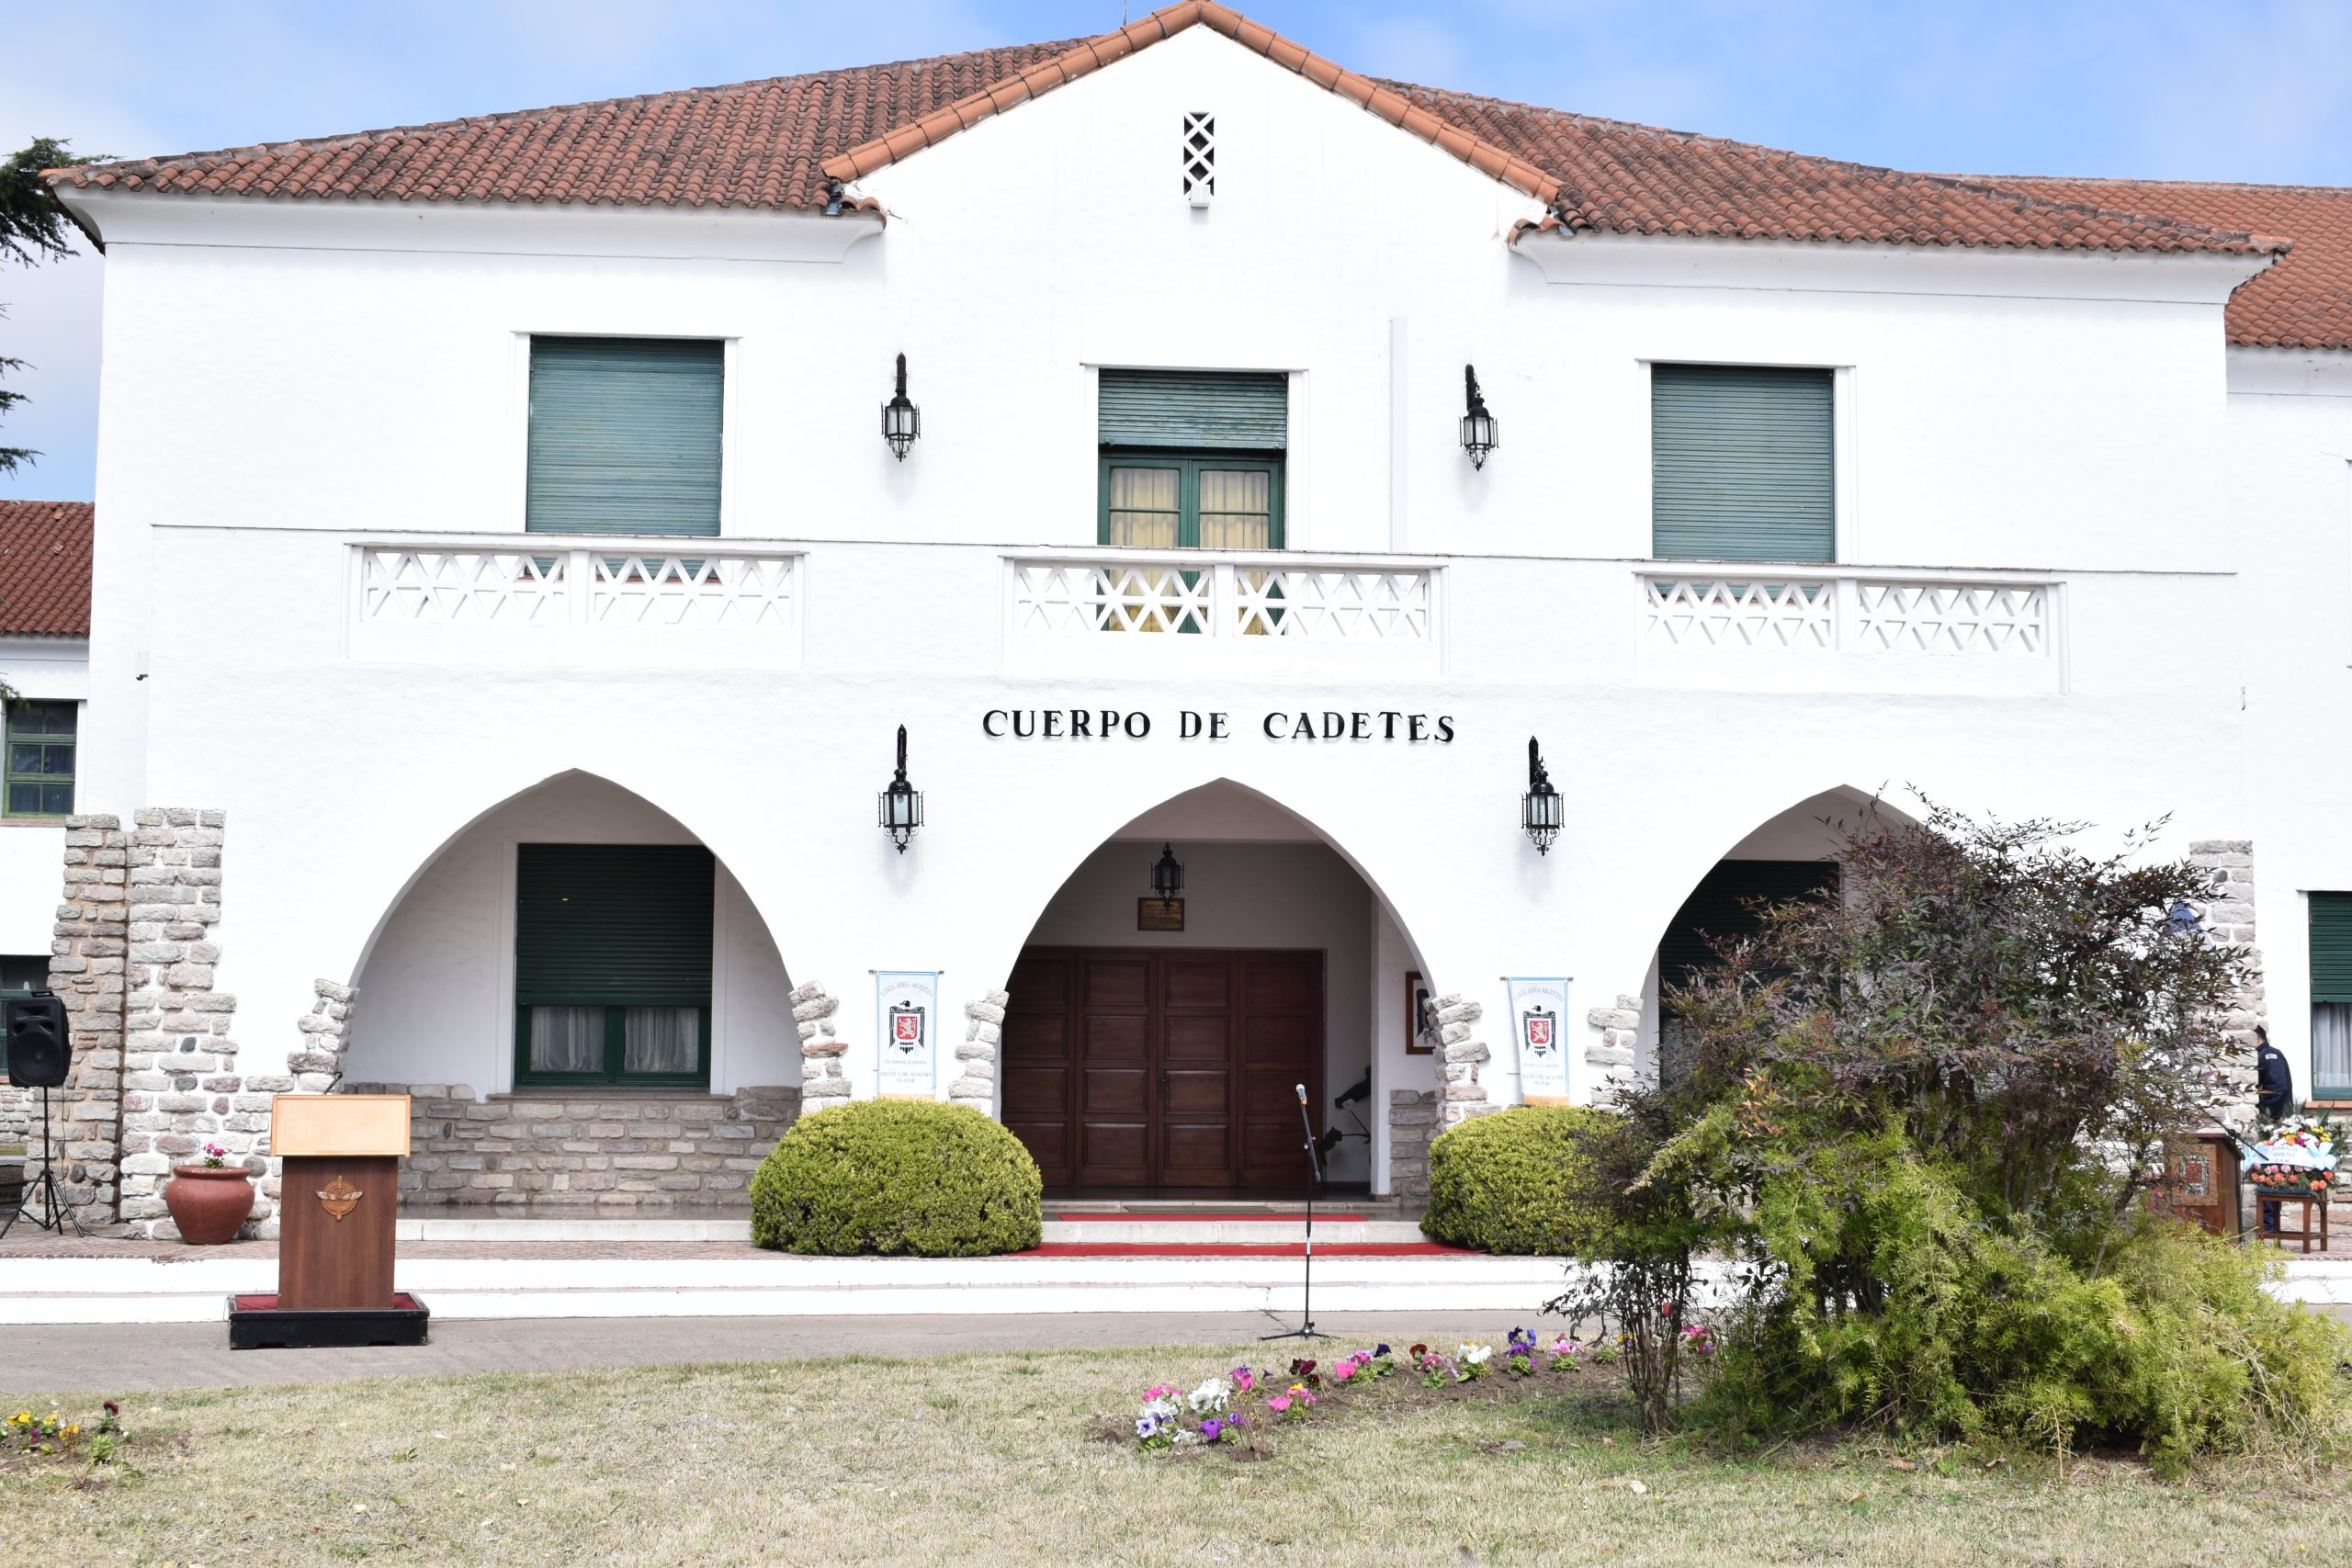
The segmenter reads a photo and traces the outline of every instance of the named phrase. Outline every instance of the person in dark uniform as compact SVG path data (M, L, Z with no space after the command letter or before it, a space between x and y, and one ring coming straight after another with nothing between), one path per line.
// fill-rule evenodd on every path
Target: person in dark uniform
M2290 1114L2294 1108L2291 1069L2286 1058L2268 1040L2267 1027L2256 1025L2255 1032L2256 1039L2256 1109L2264 1123L2275 1123ZM2265 1201L2260 1204L2261 1230L2266 1233L2278 1229L2281 1206L2277 1201Z

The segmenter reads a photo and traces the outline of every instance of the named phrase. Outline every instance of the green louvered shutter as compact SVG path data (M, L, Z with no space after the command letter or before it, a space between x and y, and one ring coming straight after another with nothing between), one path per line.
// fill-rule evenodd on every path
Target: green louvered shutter
M701 845L519 844L518 849L515 1002L519 1006L708 1006L711 993L714 861Z
M1787 902L1833 889L1838 885L1839 868L1836 863L1792 861L1723 861L1711 869L1675 916L1658 946L1660 985L1666 988L1688 983L1692 975L1719 962L1709 939L1732 940L1755 934L1761 925L1751 901Z
M1098 441L1105 446L1274 451L1287 447L1287 378L1280 374L1212 373L1104 369L1100 372Z
M1833 378L1829 370L1658 364L1653 366L1653 556L1661 558L1828 562L1835 558Z
M2309 896L2309 922L2311 998L2315 1003L2352 1003L2352 893L2312 892Z
M723 345L718 342L536 337L532 346L526 528L536 532L715 536L719 530Z

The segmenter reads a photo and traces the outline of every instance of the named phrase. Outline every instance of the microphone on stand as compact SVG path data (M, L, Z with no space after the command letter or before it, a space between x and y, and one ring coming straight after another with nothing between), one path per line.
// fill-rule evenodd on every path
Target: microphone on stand
M1311 1119L1306 1086L1302 1083L1295 1087L1301 1117L1309 1177L1306 1197L1306 1241L1303 1269L1302 1322L1299 1329L1261 1337L1265 1339L1325 1337L1315 1328L1311 1315L1311 1285L1313 1253L1313 1223L1316 1187L1321 1180L1318 1151Z

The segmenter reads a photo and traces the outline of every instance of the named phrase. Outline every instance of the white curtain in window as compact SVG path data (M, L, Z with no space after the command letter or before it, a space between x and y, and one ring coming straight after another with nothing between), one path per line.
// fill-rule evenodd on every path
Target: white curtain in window
M691 1074L699 1067L699 1010L695 1008L652 1008L632 1007L626 1010L625 1027L624 1070L629 1074Z
M1199 532L1201 547L1214 549L1264 549L1271 546L1271 474L1261 470L1204 470L1199 475Z
M533 1072L558 1073L602 1073L604 1069L604 1010L600 1007L537 1007L531 1009L530 1039L530 1060Z
M1113 467L1109 471L1108 518L1108 545L1127 547L1170 548L1179 545L1179 469Z
M2352 1084L2352 1003L2315 1003L2312 1010L2312 1082L2307 1090L2315 1097L2324 1090L2341 1090Z

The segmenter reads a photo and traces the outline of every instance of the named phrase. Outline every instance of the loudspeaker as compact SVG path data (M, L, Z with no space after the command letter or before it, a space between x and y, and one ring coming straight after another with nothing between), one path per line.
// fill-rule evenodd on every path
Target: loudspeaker
M54 996L37 996L29 998L10 1000L4 1005L7 1078L19 1088L50 1088L65 1084L70 1054L63 1003Z

